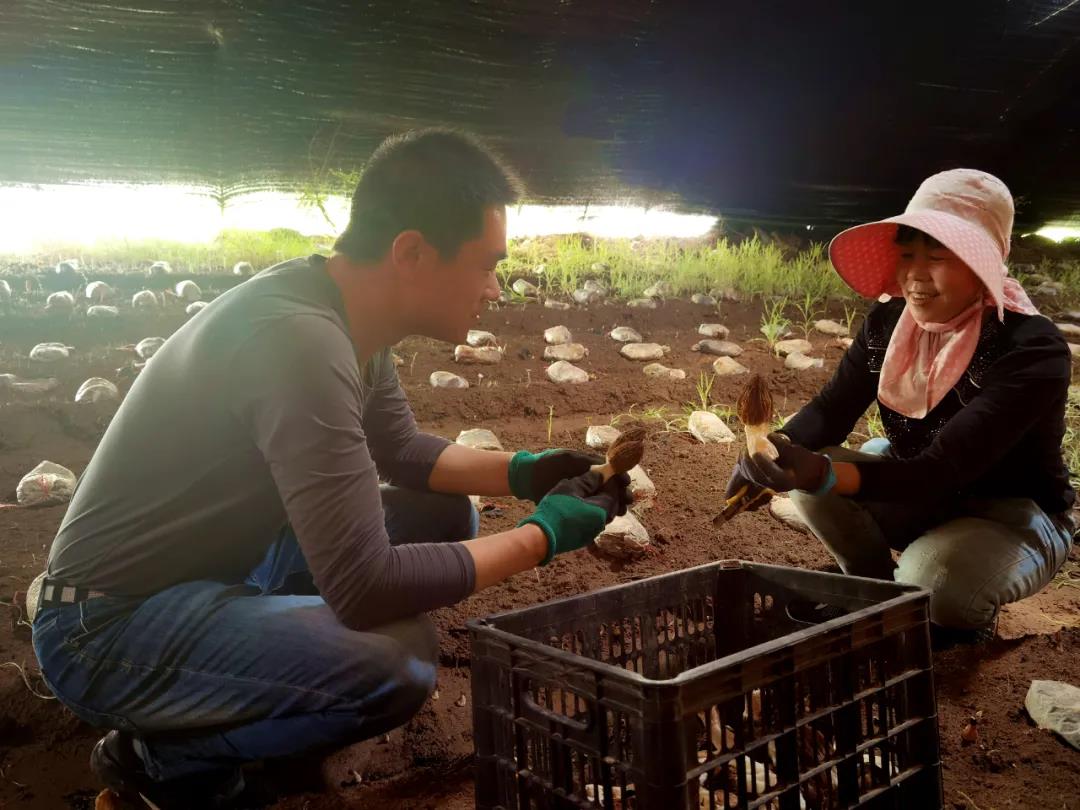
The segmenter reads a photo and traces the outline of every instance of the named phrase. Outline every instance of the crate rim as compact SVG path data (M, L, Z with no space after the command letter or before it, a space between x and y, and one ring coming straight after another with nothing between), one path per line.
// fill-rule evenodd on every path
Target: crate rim
M488 624L502 617L528 610L551 606L578 599L582 594L559 598L468 620L465 627L538 654L553 657L566 663L591 669L601 674L616 675L633 684L655 688L680 687L686 682L730 666L736 659L743 660L768 655L807 639L854 623L864 618L867 611L879 611L924 599L929 600L932 591L918 586L827 572L807 571L816 575L833 579L856 579L894 586L899 592L895 597L831 620L808 626L796 632L758 644L687 670L670 679L653 679L632 671L518 635ZM738 568L771 570L776 571L791 570L791 567L727 559L649 577L627 583L620 583L586 593L595 596L633 584L672 577L707 568L726 570Z

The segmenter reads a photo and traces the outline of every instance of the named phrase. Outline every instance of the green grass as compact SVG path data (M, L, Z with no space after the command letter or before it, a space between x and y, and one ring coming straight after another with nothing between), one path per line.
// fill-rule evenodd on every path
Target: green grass
M145 270L153 261L166 260L177 270L190 273L230 271L237 261L248 261L258 270L285 260L318 252L327 254L335 240L329 236L306 236L289 229L261 231L231 229L223 231L213 242L194 244L157 239L137 240L102 240L89 247L69 245L59 242L48 245L46 250L31 259L47 266L68 258L78 258L86 271Z
M802 332L805 339L809 339L810 333L813 329L814 324L822 315L815 304L815 300L810 293L805 293L803 300L794 302L794 307L798 314L798 319L796 322Z
M868 438L883 437L885 434L882 419L876 401L868 410L865 417L867 425Z
M635 403L625 412L617 414L609 421L612 426L617 426L624 422L634 423L639 422L655 426L659 424L666 428L673 415L668 406L661 405L645 406L640 407Z
M1056 589L1064 587L1068 587L1080 589L1080 562L1068 560L1066 562L1052 581L1052 586Z
M733 407L721 404L714 404L711 399L711 392L717 375L701 372L695 387L696 401L689 401L683 404L682 413L674 415L669 421L669 429L678 432L687 432L689 416L696 411L705 411L713 413L722 419L729 427L733 427L733 421L736 415Z
M849 336L853 336L852 332L854 321L860 311L857 306L846 301L844 304L844 323L847 328Z
M795 255L787 255L778 246L754 238L736 244L728 241L594 239L573 236L511 239L508 258L496 269L504 289L517 277L524 277L537 284L544 295L566 297L590 277L603 281L616 298L639 298L647 286L662 278L669 284L673 298L730 288L743 294L785 301L777 314L807 332L828 298L845 301L845 319L851 328L860 309L855 306L856 296L830 267L824 244L815 244ZM167 260L178 270L191 273L228 271L238 261L250 261L257 270L286 259L331 250L334 239L331 235L306 236L286 228L267 231L226 230L210 244L191 244L161 240L111 240L84 247L57 242L33 257L0 256L0 260L51 265L64 258L79 258L89 270L141 270L157 259ZM1064 308L1080 301L1080 261L1043 261L1034 270L1064 284L1065 292L1054 304Z
M760 329L770 350L774 350L776 343L783 337L791 324L784 314L787 306L787 298L781 298L777 300L765 301L763 304Z
M1068 394L1065 417L1065 432L1062 444L1065 463L1069 470L1073 486L1080 490L1080 385L1071 385L1068 390Z
M511 240L508 257L497 269L501 285L508 290L514 278L523 277L538 285L545 296L567 297L589 277L603 281L616 298L640 298L645 288L662 278L669 284L674 297L730 288L751 295L798 297L800 301L820 300L824 297L855 298L831 269L821 244L788 258L778 248L752 239L735 245L723 239L713 243L688 243L675 240L583 239L579 236ZM307 236L284 228L269 231L226 230L210 244L191 244L161 240L110 240L83 247L57 242L30 260L49 266L64 258L77 258L90 270L141 270L160 258L184 272L228 272L237 261L250 261L257 270L289 258L332 249L333 236Z
M690 407L683 412L678 412L666 405L637 407L636 403L630 407L628 411L615 415L610 421L611 426L617 426L623 422L642 423L662 433L687 433L687 417L694 408Z
M711 400L711 393L716 377L702 371L695 386L696 400L685 402L678 411L665 405L640 407L632 405L628 411L617 415L610 422L614 427L623 422L642 422L653 426L666 433L688 433L688 419L693 412L702 410L714 413L727 423L729 427L735 428L735 412L732 406L714 404Z
M697 410L708 410L711 405L711 391L716 379L715 374L708 374L705 372L700 372L695 388L698 398L697 403L689 403Z
M864 419L866 424L866 433L855 430L850 435L859 439L853 444L856 448L864 442L872 438L885 436L884 429L877 402L873 402L864 415ZM851 441L843 443L846 446L852 446Z
M640 297L647 286L662 278L670 284L672 295L682 297L715 289L731 288L752 294L808 297L816 301L826 297L854 298L852 294L831 269L822 245L816 245L788 259L779 248L753 239L736 244L721 239L714 244L686 245L675 240L583 239L579 235L560 238L524 239L511 243L508 258L498 270L502 280L525 276L538 283L547 295L568 295L588 277L601 278L616 296L624 298ZM537 276L536 269L542 266L544 271Z
M512 266L505 262L501 262L496 268L496 273L499 279L500 288L510 294L512 294L511 286L512 278Z

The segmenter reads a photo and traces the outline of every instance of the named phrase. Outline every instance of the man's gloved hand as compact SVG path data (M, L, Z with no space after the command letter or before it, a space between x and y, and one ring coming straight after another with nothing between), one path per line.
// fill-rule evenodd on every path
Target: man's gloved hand
M783 434L773 433L768 436L778 451L778 457L774 462L760 454L749 456L744 449L737 461L726 491L727 499L737 494L744 485L784 492L796 489L816 494L826 494L836 482L831 461L826 455L814 452L793 443Z
M563 449L549 449L536 454L521 450L511 458L509 466L509 482L512 495L519 499L530 500L537 504L561 480L582 475L594 465L603 463L604 459L593 454Z
M540 526L548 540L548 552L540 564L545 565L557 554L582 548L594 540L614 517L625 514L632 497L628 489L630 478L625 473L614 476L604 485L600 472L587 472L581 475L560 481L541 500L535 512L521 521L518 526L530 523Z

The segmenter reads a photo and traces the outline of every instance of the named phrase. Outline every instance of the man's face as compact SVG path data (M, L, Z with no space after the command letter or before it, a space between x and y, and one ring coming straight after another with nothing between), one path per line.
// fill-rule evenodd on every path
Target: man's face
M984 287L976 275L950 250L940 245L932 244L920 237L900 245L897 282L908 305L917 319L925 323L946 323L974 304L984 293Z
M417 304L415 329L417 333L437 339L460 344L465 342L466 335L490 302L498 299L500 288L495 268L506 256L506 213L504 205L485 209L483 230L479 237L463 243L455 256L445 259L434 252L433 259L417 272L415 298Z

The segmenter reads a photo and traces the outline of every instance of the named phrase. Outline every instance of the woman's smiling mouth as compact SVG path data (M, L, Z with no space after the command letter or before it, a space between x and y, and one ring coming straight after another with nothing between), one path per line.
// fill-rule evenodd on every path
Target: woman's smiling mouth
M911 303L922 304L928 302L937 296L937 293L909 290L907 298Z

